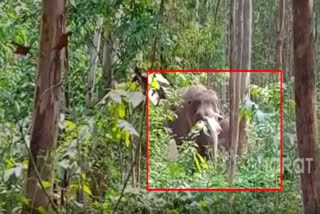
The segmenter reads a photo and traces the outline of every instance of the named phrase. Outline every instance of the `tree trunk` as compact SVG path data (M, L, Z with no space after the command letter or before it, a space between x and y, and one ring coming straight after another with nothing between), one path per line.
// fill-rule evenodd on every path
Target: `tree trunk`
M239 0L238 2L238 6L236 15L237 19L236 30L236 42L235 46L236 50L236 64L235 69L242 69L243 65L241 64L243 64L242 59L243 61L242 52L244 43L243 38L244 37L243 34L244 30L243 13L244 1L246 0Z
M286 7L285 24L286 28L285 29L284 35L286 35L286 37L284 37L284 42L285 48L283 52L283 58L282 56L283 61L283 65L282 66L284 78L284 82L288 82L291 79L292 75L292 68L293 62L292 58L293 54L293 48L292 29L292 19L291 2L289 5L288 3Z
M231 73L230 76L230 80L229 84L230 90L230 131L230 149L229 170L229 185L232 186L234 182L234 180L236 169L236 160L238 147L239 131L239 117L240 95L240 89L241 73Z
M283 68L283 53L282 55L283 47L283 41L284 27L285 9L286 11L285 2L287 0L280 0L279 11L280 11L279 16L279 20L277 28L277 32L276 51L276 66L277 68L282 70Z
M243 26L243 38L242 57L241 55L242 61L242 67L240 68L247 69L251 69L251 56L252 36L252 0L244 0L243 19L244 19Z
M112 50L113 44L112 40L110 36L108 36L108 38L104 41L103 56L103 77L104 85L103 96L112 88L113 72L112 73L113 56L113 52Z
M67 44L61 45L62 37L66 38L65 29L65 19L64 14L65 4L64 0L47 1L43 0L42 3L41 28L40 43L37 80L35 89L31 139L30 146L30 152L28 169L26 181L26 196L29 201L29 207L25 206L22 211L23 214L30 213L39 213L36 209L41 207L48 209L53 205L52 198L54 155L58 133L58 124L60 107L60 88L62 84L62 79L65 66L65 47ZM46 188L42 185L42 181L48 181L51 185Z
M239 132L239 138L237 154L241 155L244 149L245 150L246 149L247 141L247 134L246 130L247 126L247 121L245 117L241 117L240 119ZM250 73L246 72L247 73L241 73L240 88L240 101L243 105L249 98L249 91L248 91L250 80ZM247 68L245 69L249 69L251 68Z
M236 59L235 61L236 55L236 46L235 25L235 20L236 2L235 0L231 0L231 4L230 13L231 13L230 18L230 28L229 33L230 31L229 44L230 42L229 49L229 65L230 69L235 69L236 65Z
M314 50L313 51L314 44L312 32L312 16L313 0L293 0L293 29L294 51L295 90L296 112L296 125L298 149L299 158L304 162L310 163L310 166L304 167L300 174L304 208L304 213L309 214L313 214L320 213L320 183L318 159L319 155L319 151L317 147L317 119L316 96Z
M103 18L99 17L96 24L96 31L94 35L93 42L93 44L90 50L90 66L88 76L88 86L87 97L88 105L91 106L95 87L96 72L97 68L98 58L98 54L100 49L101 35L101 30L103 22Z
M240 68L248 70L251 69L251 62L252 32L252 0L244 0L243 17L244 20L243 25L243 41L241 58L242 64L241 62L242 67ZM240 101L243 105L249 97L249 95L248 88L250 80L250 73L242 73L240 83L241 81L240 90L241 88L240 95ZM245 117L241 117L243 118L240 118L239 133L239 142L237 154L241 154L243 148L246 144L247 135L246 130L247 122Z

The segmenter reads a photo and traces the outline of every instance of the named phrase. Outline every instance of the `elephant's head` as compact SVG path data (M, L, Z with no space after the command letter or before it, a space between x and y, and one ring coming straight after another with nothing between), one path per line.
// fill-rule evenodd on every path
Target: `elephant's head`
M209 90L202 86L192 86L186 90L182 97L183 99L183 103L181 107L177 111L177 119L170 124L169 125L172 130L178 145L181 144L181 138L187 137L187 136L191 129L197 122L202 121L206 122L208 125L208 132L202 131L200 132L200 136L197 137L196 141L199 147L198 151L201 155L205 155L205 145L212 145L210 146L217 145L218 134L221 130L220 126L218 122L222 117L220 115L220 111L218 107L218 98L216 94L213 90Z

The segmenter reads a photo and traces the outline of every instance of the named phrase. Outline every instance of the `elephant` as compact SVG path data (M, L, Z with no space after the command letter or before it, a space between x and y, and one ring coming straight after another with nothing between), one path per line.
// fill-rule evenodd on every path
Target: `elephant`
M201 129L199 137L198 135L195 140L198 146L198 153L202 156L207 156L206 151L206 146L211 146L215 152L218 142L218 134L222 131L218 121L222 119L218 105L218 98L215 91L208 89L201 85L196 86L192 86L186 89L182 96L182 105L176 109L177 118L173 121L169 123L169 127L172 131L175 140L177 145L181 145L182 141L180 140L187 138L190 131L195 124L200 121L204 121L210 124L208 127L209 132L209 136L205 132Z
M220 149L224 147L226 151L230 153L231 148L230 135L230 121L229 116L225 117L219 122L221 129L220 135L219 133L218 137L218 144ZM239 141L237 153L240 157L245 150L245 145L246 144L242 145L242 142Z
M224 147L227 151L230 151L230 145L229 124L229 117L224 117L220 122L219 120L219 124L221 128L221 131L219 135L218 136L218 143L220 148Z

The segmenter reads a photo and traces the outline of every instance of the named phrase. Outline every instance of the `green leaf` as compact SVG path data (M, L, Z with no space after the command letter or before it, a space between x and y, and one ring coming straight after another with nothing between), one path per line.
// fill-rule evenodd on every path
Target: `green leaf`
M159 89L159 85L156 78L153 78L153 79L151 83L151 89Z
M37 211L41 214L49 214L48 210L45 208L41 206L37 208Z
M201 163L201 165L204 169L208 169L208 166L206 161L205 160L200 154L196 153L196 154L199 159Z
M136 91L138 92L133 92L129 93L127 98L128 102L132 104L133 108L135 108L143 101L145 97L141 91Z
M64 169L68 169L70 166L70 160L66 159L61 160L63 161L58 162L58 166L59 165Z
M124 118L126 114L126 109L125 105L120 105L118 109L118 114L120 118Z
M90 189L87 185L84 185L83 188L84 193L86 193L86 194L91 196L92 194L91 190Z
M7 182L14 174L15 176L15 168L13 168L5 170L4 177L4 181Z
M130 82L129 89L129 91L137 91L138 85L136 82Z
M128 122L124 120L118 120L118 126L124 130L128 132L132 135L139 136L138 132L136 130L133 126L133 125Z
M172 177L176 177L180 175L181 174L181 170L180 166L176 163L171 163L169 166L169 173L171 176Z
M81 176L83 180L86 180L87 178L85 173L82 173Z
M195 152L194 159L195 163L197 168L199 172L202 172L201 166L197 157L197 155Z
M125 131L125 144L128 149L130 146L130 133L127 131Z
M67 120L65 120L65 127L68 129L72 129L76 127L76 124L74 122Z
M42 183L43 187L46 189L50 188L52 186L51 182L43 180Z
M20 195L19 197L19 201L23 204L25 205L29 205L29 201L24 195Z
M258 87L255 87L251 89L251 93L252 97L257 98L259 95L260 91Z

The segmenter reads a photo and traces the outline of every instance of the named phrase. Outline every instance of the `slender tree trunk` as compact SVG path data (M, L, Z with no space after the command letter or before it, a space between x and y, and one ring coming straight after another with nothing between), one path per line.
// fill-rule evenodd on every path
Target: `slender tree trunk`
M90 67L88 75L88 86L87 97L88 105L92 106L93 97L95 86L96 73L98 60L98 54L100 49L101 35L101 30L103 22L103 18L99 17L96 24L96 31L94 35L93 42L93 44L90 50Z
M230 80L229 84L230 90L230 140L231 144L230 149L229 172L229 185L232 186L234 182L235 175L236 169L236 160L238 147L239 131L239 117L240 95L240 89L241 73L231 73L230 76Z
M236 28L236 50L236 69L242 69L243 67L242 63L243 65L242 59L243 61L242 52L244 43L243 39L244 35L243 36L244 28L243 16L244 8L244 1L246 0L239 0L238 2L238 6L236 14L237 19Z
M251 62L252 30L252 0L244 0L243 16L244 20L243 25L243 42L241 58L242 63L242 68L247 70L251 69ZM241 154L242 151L246 144L247 134L246 132L247 122L245 117L241 117L243 118L240 118L239 133L239 143L237 153ZM249 85L250 79L250 73L241 73L241 81L240 79L241 84L240 89L241 87L240 96L240 102L243 103L249 98L249 93L247 90Z
M277 28L277 32L276 51L276 66L277 68L282 70L283 68L283 55L282 53L283 49L283 45L284 27L285 13L286 9L285 4L286 0L280 0L279 5L279 20Z
M103 89L104 96L112 87L113 74L112 70L113 60L113 52L112 47L113 49L113 43L110 35L108 37L105 42L104 40L103 57L103 73L104 91Z
M296 113L296 124L297 138L299 158L305 163L310 163L310 167L305 166L300 174L304 209L304 214L316 214L320 213L320 188L319 165L319 151L317 147L317 116L316 95L314 49L313 51L314 44L312 30L312 18L313 0L293 0L293 28L294 50L295 89Z
M65 0L58 0L52 1L42 0L41 30L37 80L35 89L33 114L29 161L26 182L26 196L29 201L29 206L25 206L22 211L23 214L32 213L38 213L37 208L42 207L48 209L53 205L52 198L54 156L58 133L58 124L60 108L60 88L62 84L62 79L65 66L64 62L65 56L65 45L61 46L61 37L66 38L65 29L65 19L64 14ZM45 189L41 181L48 181L51 185Z
M251 69L251 61L252 33L252 0L244 0L243 17L243 38L242 57L241 55L242 61L242 68L245 69Z
M291 4L286 4L285 21L285 28L284 35L286 35L286 37L284 37L284 43L285 47L283 53L283 58L282 56L283 62L283 66L282 66L284 78L284 82L286 82L290 80L292 76L292 72L291 70L293 62L291 59L293 54L293 50L292 45L293 47L292 32L292 21Z
M231 0L231 4L230 13L231 13L230 18L230 31L229 44L230 42L229 51L229 65L230 69L235 69L236 67L236 30L235 18L236 10L236 2L235 0Z

